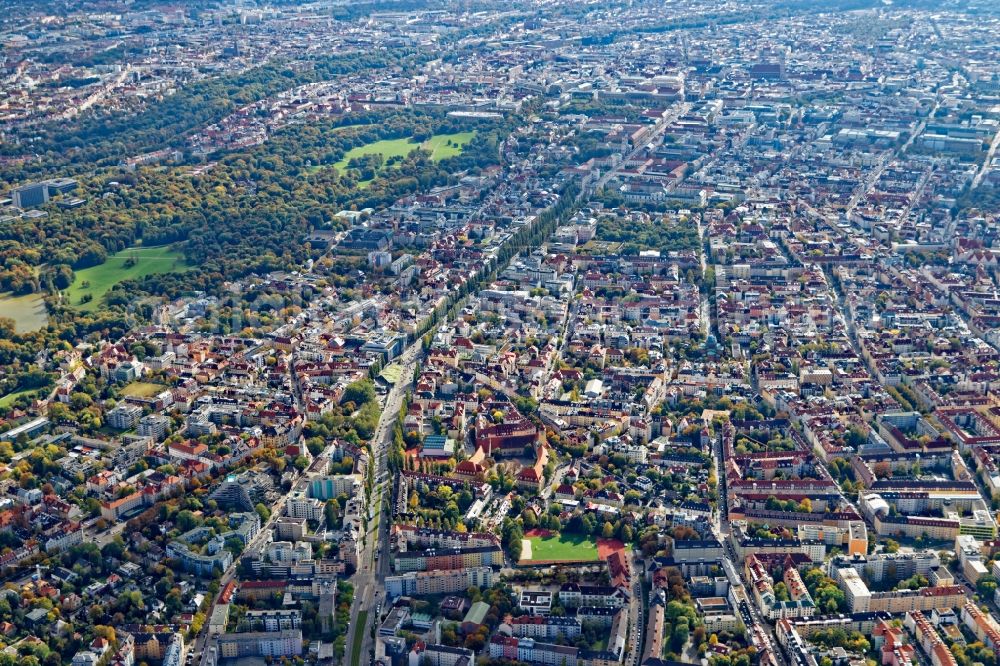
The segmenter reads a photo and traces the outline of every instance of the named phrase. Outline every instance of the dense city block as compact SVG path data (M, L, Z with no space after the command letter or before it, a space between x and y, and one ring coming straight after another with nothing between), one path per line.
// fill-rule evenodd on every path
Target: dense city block
M0 666L231 666L308 664L370 666L998 666L1000 634L1000 7L988 0L511 0L187 0L0 0Z

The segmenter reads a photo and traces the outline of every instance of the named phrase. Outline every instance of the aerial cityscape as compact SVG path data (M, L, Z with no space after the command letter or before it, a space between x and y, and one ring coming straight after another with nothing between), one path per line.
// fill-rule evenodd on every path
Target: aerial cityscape
M1000 2L980 0L0 0L0 666L998 666L1000 631Z

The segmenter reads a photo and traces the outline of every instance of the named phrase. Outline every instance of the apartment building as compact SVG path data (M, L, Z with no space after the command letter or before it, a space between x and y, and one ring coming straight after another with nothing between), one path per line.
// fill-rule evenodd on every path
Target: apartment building
M659 602L650 604L647 615L646 638L640 663L644 663L650 659L660 659L663 652L664 629L665 623L665 609L661 599Z
M501 566L504 560L502 551L498 545L480 547L406 552L400 552L396 554L393 564L395 570L400 573L423 571L458 569L487 566Z
M277 610L247 610L245 616L252 628L260 628L267 632L276 632L286 630L297 629L301 628L301 612L296 609L281 609Z
M930 659L931 666L956 666L956 662L953 656L939 636L935 628L920 611L908 612L904 621L904 626L914 634L916 641L924 652Z
M290 498L286 504L286 512L289 517L317 521L324 521L325 504L317 499L298 496Z
M1000 649L1000 627L990 614L985 613L971 601L967 601L962 608L961 618L964 624L972 631L975 636L987 646L996 650Z
M400 575L390 576L385 579L386 592L389 598L396 598L400 596L445 594L466 591L470 586L484 589L492 586L495 572L489 567L470 567L466 568L429 571L413 571Z
M574 583L567 583L561 586L559 593L560 602L566 607L575 608L586 606L621 608L628 603L629 597L628 592L620 588L608 586L591 586Z
M581 621L575 617L560 617L533 615L513 618L510 623L511 630L514 637L551 641L561 635L569 640L581 634Z
M577 610L576 618L582 622L590 622L604 626L611 626L618 612L618 608L607 607L581 606Z
M310 481L309 490L309 497L325 501L336 498L342 495L346 495L350 497L355 495L355 489L360 483L360 479L358 475L349 474L351 475L337 475L331 476L315 477Z
M494 546L500 546L500 541L496 535L486 532L470 532L464 533L446 530L437 530L422 528L404 524L393 525L393 535L401 551L410 546L417 546L421 549L459 549Z
M833 560L835 566L849 566L857 570L865 579L875 582L880 582L888 578L895 580L905 579L917 575L929 576L931 571L940 566L940 560L936 552L920 552L916 553L876 553L869 555L856 555L852 557L840 556Z
M143 411L141 407L133 404L122 402L117 405L107 413L106 418L109 425L114 428L121 430L128 430L136 427L143 415Z
M531 638L506 637L501 635L494 635L489 644L489 654L492 659L502 659L525 662L545 666L577 666L579 651L577 647L558 645L548 643L538 642Z
M172 645L178 645L183 652L184 644L183 636L179 633L165 632L138 632L132 634L133 642L133 654L136 661L163 661Z
M856 613L885 612L899 614L914 611L928 611L936 609L942 610L957 607L964 603L966 596L964 587L956 585L947 585L935 587L926 587L916 590L895 590L884 592L872 592L856 569L852 567L834 568L835 577L843 590L851 612Z
M302 656L302 629L288 629L275 632L252 632L224 634L218 637L218 653L222 659L235 659L247 657L287 657Z
M436 644L428 644L418 641L408 655L408 666L475 666L475 656L473 652L465 648L447 646Z

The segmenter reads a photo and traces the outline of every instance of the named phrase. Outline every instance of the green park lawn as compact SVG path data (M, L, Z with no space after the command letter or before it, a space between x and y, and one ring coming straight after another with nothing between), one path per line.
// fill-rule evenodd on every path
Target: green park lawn
M166 246L145 247L139 246L126 249L111 256L102 264L77 271L73 282L64 294L69 304L83 311L94 311L99 307L105 294L120 282L130 279L137 279L157 274L191 269L185 262L182 254L171 246ZM93 297L87 302L81 302L86 295ZM135 261L132 266L127 265L130 259Z
M564 534L545 537L526 537L531 544L531 557L529 561L597 561L599 557L597 545L591 538L579 535Z
M0 397L0 407L8 407L19 397L26 394L32 393L35 389L24 389L22 390L16 391Z
M30 332L45 327L48 322L46 308L43 298L40 294L31 294L16 296L9 292L0 294L0 317L7 317L15 321L15 330L19 333Z
M442 135L435 135L423 143L421 147L431 151L431 160L436 161L457 156L461 154L465 146L475 135L475 131L468 131L459 133Z
M431 151L431 160L438 161L461 154L464 147L475 135L474 130L452 134L443 134L435 135L423 142L419 143L410 138L382 140L356 147L348 151L333 167L341 173L346 170L351 160L366 156L380 154L385 161L395 157L405 157L419 148ZM360 181L358 186L365 187L371 181Z

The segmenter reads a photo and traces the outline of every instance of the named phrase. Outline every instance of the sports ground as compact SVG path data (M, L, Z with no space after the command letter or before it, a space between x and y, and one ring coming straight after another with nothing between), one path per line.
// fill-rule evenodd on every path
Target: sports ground
M534 529L527 532L522 542L522 550L519 564L531 566L550 564L577 564L593 562L607 559L612 553L625 547L620 541L613 539L594 539L590 537L574 534L557 534L543 529Z

